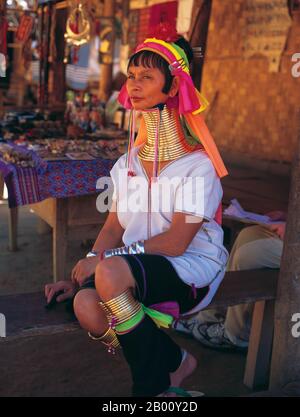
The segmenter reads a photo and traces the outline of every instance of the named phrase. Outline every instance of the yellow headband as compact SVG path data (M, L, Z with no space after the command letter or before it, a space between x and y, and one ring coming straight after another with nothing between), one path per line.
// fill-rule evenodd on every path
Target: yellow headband
M187 58L185 53L182 49L182 54L179 53L175 46L174 46L170 43L154 38L147 38L143 43L143 44L152 43L163 46L165 48L175 57L175 61L181 62L183 60L185 65L182 66L183 71L184 71L189 74L189 67ZM174 62L165 54L161 51L153 48L145 46L146 47L140 47L142 48L137 51L144 50L149 50L153 52L157 53L167 60L168 63L171 64Z

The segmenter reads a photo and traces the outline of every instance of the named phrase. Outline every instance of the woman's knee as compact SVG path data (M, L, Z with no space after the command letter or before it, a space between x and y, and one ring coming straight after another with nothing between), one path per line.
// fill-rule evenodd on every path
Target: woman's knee
M95 335L100 335L104 333L107 328L108 324L107 319L105 315L99 305L100 298L95 290L91 289L86 289L78 292L74 300L74 311L77 318L82 328L90 332Z
M123 258L119 257L113 257L104 260L99 263L96 269L95 275L95 279L96 289L99 295L103 301L108 301L108 300L117 296L127 289L130 288L134 288L135 282L131 272L126 262Z
M74 311L76 316L79 321L86 320L96 312L99 308L98 303L100 300L95 290L91 289L86 289L78 292L75 297L73 303Z

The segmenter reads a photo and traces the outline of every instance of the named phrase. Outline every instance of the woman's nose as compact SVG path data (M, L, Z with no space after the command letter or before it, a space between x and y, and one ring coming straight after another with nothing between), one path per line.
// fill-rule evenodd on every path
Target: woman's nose
M129 91L133 91L132 92L141 90L141 85L139 81L140 80L130 80L128 83L127 87Z

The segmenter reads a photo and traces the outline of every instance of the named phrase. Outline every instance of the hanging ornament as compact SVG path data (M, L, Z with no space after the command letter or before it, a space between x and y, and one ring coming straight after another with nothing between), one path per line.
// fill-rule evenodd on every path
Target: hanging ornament
M34 18L32 16L24 14L21 18L19 26L16 35L16 40L20 42L21 43L25 43L29 38L31 34L34 22Z
M65 37L67 44L78 47L90 41L91 24L89 19L88 14L81 3L71 11L66 23L66 30Z
M106 26L100 31L99 39L100 37L99 58L100 63L105 64L111 64L113 59L112 54L113 41L114 35L113 26L111 22L107 23L106 22Z

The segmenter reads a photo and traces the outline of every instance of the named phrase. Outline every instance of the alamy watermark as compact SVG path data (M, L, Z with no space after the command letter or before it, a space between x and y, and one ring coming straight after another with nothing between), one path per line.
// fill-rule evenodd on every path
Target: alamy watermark
M300 313L294 313L292 316L291 321L296 323L292 326L291 332L293 337L296 338L300 337Z
M188 213L198 215L204 214L205 186L204 181L204 177L172 177L171 179L164 177L158 177L151 185L151 213L172 213L175 211ZM101 191L96 202L97 210L102 213L108 212L109 208L112 212L118 210L119 213L147 213L149 210L149 202L150 198L149 189L149 184L146 178L142 176L127 177L127 169L121 169L118 172L117 184L113 184L111 177L102 177L98 179L96 188ZM112 204L116 199L116 194L118 194L118 207Z
M300 53L294 53L292 56L292 62L296 62L292 67L291 72L293 77L296 78L300 77Z
M6 318L4 314L0 313L0 337L6 337Z

